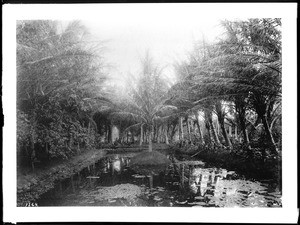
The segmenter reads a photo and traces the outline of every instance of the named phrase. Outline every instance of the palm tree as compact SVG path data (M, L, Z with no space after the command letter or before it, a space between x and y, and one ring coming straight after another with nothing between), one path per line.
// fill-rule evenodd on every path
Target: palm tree
M191 55L189 63L186 63L185 70L188 75L186 80L190 85L188 92L194 95L192 99L198 98L197 102L202 102L208 99L213 99L231 101L235 103L235 107L239 117L239 122L244 138L244 142L249 143L245 121L246 111L252 109L256 112L263 125L272 150L274 154L278 154L278 150L273 137L269 123L273 120L269 118L274 108L281 100L281 33L280 28L281 24L280 19L250 19L246 21L236 21L234 22L224 21L223 25L226 31L227 37L215 44L209 45L205 43L199 45ZM223 119L221 113L219 118Z
M167 90L168 88L166 83L161 75L162 71L159 67L155 66L148 53L142 63L142 71L137 79L131 76L131 82L128 82L128 86L127 93L122 96L115 96L110 103L110 106L113 110L112 117L126 119L131 118L135 123L128 127L127 130L138 126L141 130L141 135L143 132L143 128L148 128L149 152L152 152L153 148L152 144L153 140L154 127L156 124L164 122L177 108L175 106L166 104L167 100L169 99Z
M104 77L101 71L103 66L98 53L99 47L89 42L89 38L86 28L78 22L71 22L62 29L58 21L42 20L34 20L30 21L18 21L17 28L17 109L26 114L31 125L29 136L32 155L32 161L36 158L35 147L41 141L42 148L49 152L55 157L67 157L67 153L73 152L64 150L72 145L73 140L76 139L73 134L82 132L85 128L90 131L89 121L91 121L91 111L87 103L84 99L89 98L100 92ZM88 137L92 136L87 134Z

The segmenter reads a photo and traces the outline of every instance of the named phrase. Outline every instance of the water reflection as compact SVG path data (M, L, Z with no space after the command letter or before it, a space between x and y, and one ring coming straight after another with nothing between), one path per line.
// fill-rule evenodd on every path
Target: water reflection
M260 207L275 206L280 205L280 199L276 199L273 203L267 201L268 198L267 187L258 182L249 181L237 178L239 177L232 171L228 171L224 169L208 168L194 168L190 176L191 176L189 185L190 191L194 196L194 205L202 205L203 201L207 201L208 205L212 205L216 207Z
M169 166L166 171L157 175L149 174L148 176L144 174L140 174L128 167L130 160L130 156L113 155L102 159L70 177L56 184L54 189L43 195L38 202L40 206L51 206L55 205L70 206L74 205L83 206L155 206L216 207L276 207L281 206L281 194L273 190L269 190L267 185L257 182L241 179L235 172L216 168L207 168L203 165L197 164L190 165L186 162L178 163Z

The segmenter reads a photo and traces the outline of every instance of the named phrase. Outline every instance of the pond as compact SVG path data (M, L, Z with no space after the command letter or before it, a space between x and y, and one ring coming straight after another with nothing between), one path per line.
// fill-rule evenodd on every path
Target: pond
M129 166L130 161L134 154L129 152L128 154L110 154L100 160L67 179L57 182L54 188L41 196L37 202L39 206L127 206L178 207L281 207L281 192L272 183L247 180L235 172L220 168L207 168L204 163L197 163L186 161L177 161L169 166L166 170L156 174L144 175L132 170Z

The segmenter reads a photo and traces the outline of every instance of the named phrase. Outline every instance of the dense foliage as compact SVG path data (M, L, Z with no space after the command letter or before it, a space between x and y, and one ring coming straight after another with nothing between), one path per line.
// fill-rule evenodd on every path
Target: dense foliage
M19 161L32 164L36 161L47 160L54 158L67 158L84 148L94 147L96 137L96 128L92 118L93 99L101 94L101 87L104 77L102 70L103 66L99 54L97 46L89 44L87 30L78 22L72 22L66 25L55 21L19 21L17 25L17 87L18 129L17 129Z
M181 152L189 153L197 155L203 159L224 165L244 168L245 165L250 171L259 171L260 175L264 174L273 175L278 178L281 163L281 24L280 19L251 19L244 21L223 21L223 26L226 34L218 41L214 43L207 43L203 40L196 45L188 60L177 66L179 77L179 83L172 89L177 98L172 102L181 105L184 100L190 112L197 110L196 117L193 112L189 114L189 119L199 124L199 115L202 115L202 128L198 126L200 142L196 145L176 144L181 148ZM190 130L188 119L185 126Z
M204 40L197 42L188 59L176 65L177 82L171 86L164 77L163 71L152 59L148 53L142 61L140 73L134 74L127 82L126 87L122 90L107 85L105 89L110 91L109 97L104 97L105 91L102 87L104 81L103 66L98 47L89 43L87 30L77 22L65 25L55 21L22 21L17 23L17 44L18 136L18 149L20 156L26 156L31 163L37 160L48 160L52 158L67 158L83 149L100 146L100 135L106 142L112 142L112 128L117 127L120 133L119 142L130 142L149 143L149 151L152 151L152 142L174 143L182 152L197 154L207 158L209 154L219 157L237 158L242 164L250 158L258 165L279 165L281 152L281 19L250 19L242 21L223 21L224 35L215 43L208 43Z

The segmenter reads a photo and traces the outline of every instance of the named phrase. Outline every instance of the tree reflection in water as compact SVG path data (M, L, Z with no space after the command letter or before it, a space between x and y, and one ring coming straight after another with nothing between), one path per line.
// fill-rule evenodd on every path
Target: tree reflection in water
M243 179L232 171L214 168L208 168L203 165L192 163L192 166L185 162L177 163L169 166L167 170L159 173L153 168L142 168L141 172L134 171L128 166L130 162L130 157L117 155L113 155L102 159L94 165L92 165L71 177L58 183L53 191L42 196L38 203L41 206L57 205L68 206L74 205L87 206L91 205L106 206L182 206L190 207L192 206L209 207L276 207L281 206L281 193L274 191L270 191L268 186L261 183ZM58 196L54 193L60 193Z
M215 206L224 207L241 207L245 206L250 207L267 207L268 205L266 200L262 194L266 194L266 189L261 183L239 179L233 171L228 171L224 169L208 168L194 168L190 176L191 176L189 185L190 191L194 194L195 204L200 204L197 200L201 200L200 196L207 200L208 204Z
M113 162L112 163L112 167L113 171L120 172L121 170L121 160L118 155L117 155ZM123 161L122 164L124 163Z

